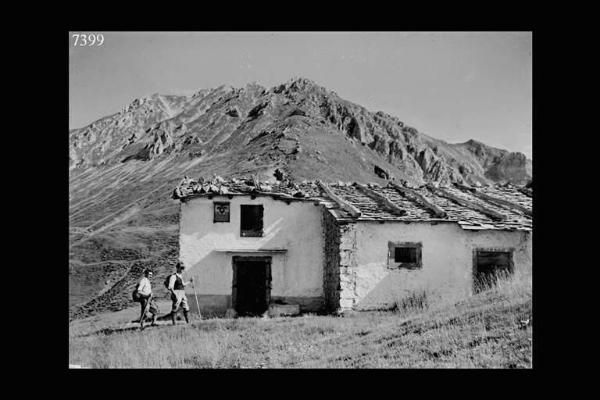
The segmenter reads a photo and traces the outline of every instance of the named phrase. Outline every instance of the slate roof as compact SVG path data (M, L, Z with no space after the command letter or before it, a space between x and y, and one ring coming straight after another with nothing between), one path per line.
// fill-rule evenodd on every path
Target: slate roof
M243 195L266 196L285 201L313 201L325 206L338 221L353 222L359 221L446 222L456 222L465 230L532 230L532 190L510 185L500 185L474 188L461 185L412 187L391 183L386 186L374 184L364 185L348 182L329 183L325 185L337 199L332 198L318 181L304 181L300 183L293 183L288 181L272 183L260 182L251 178L226 180L216 177L209 181L199 182L189 181L183 182L174 190L173 198L183 201L197 197L211 197L217 195L239 196ZM418 195L445 212L445 216L436 215L435 211L420 200ZM353 216L346 205L350 205L361 214ZM391 208L382 197L396 206Z
M196 197L204 197L218 195L233 195L231 196L244 195L269 196L283 200L298 201L325 201L329 200L322 197L322 192L318 185L315 181L306 181L301 183L285 182L270 183L264 182L255 182L252 178L244 179L235 179L225 180L219 177L216 177L208 181L197 181L191 180L187 182L182 181L174 190L172 198L184 200Z

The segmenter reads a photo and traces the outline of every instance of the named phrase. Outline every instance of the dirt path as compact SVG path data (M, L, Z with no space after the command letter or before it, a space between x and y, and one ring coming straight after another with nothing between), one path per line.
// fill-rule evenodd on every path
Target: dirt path
M82 262L78 260L69 260L69 263L78 264L76 265L82 266L86 266L97 265L107 263L122 263L139 262L143 262L155 260L155 258L141 258L143 259L121 260L105 260L97 262L87 263Z

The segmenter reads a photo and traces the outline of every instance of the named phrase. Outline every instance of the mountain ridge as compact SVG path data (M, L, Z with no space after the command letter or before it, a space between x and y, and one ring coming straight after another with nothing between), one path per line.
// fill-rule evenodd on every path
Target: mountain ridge
M163 154L168 148L180 152L217 139L218 144L226 141L228 134L216 132L220 129L227 130L229 135L260 134L257 129L264 126L272 129L291 121L294 116L305 117L320 134L337 131L360 144L371 148L403 172L394 175L408 175L408 180L489 184L494 182L524 184L531 178L531 161L520 153L492 147L472 139L463 143L449 143L421 133L415 128L407 125L398 118L380 111L372 112L361 106L343 99L336 94L306 78L294 78L268 89L254 82L240 88L224 85L211 89L202 89L189 96L154 94L135 99L118 113L100 119L84 127L70 131L70 168L97 166L132 159L148 159ZM226 121L214 121L225 117L237 119L236 124ZM107 138L100 146L95 145L98 135ZM127 158L140 152L137 157ZM207 150L215 151L211 145ZM505 173L511 167L513 172Z

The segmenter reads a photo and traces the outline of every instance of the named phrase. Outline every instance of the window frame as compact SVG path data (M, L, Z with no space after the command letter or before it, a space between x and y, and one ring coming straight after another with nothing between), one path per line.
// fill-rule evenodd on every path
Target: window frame
M264 237L264 204L240 204L240 237ZM261 218L261 226L260 231L246 230L242 229L242 222L244 214L245 213L241 211L243 207L259 207L262 213Z
M473 293L476 293L482 290L482 288L478 286L477 280L478 270L478 253L481 252L509 253L509 265L508 270L511 275L515 273L514 260L515 247L474 247L473 250L472 278L473 280Z
M387 268L395 270L403 269L412 270L417 270L422 269L422 242L396 242L388 241L388 259ZM416 262L412 263L404 263L395 261L395 248L414 248L416 251Z
M510 273L514 273L514 253L515 249L512 247L503 248L481 247L477 247L473 249L473 272L474 276L478 271L477 269L478 253L481 252L488 252L505 253L509 253L509 267Z
M213 223L227 223L231 222L231 204L230 202L220 201L217 201L213 202ZM229 209L227 217L229 218L225 221L226 220L217 220L216 217L216 209L217 205L227 205Z

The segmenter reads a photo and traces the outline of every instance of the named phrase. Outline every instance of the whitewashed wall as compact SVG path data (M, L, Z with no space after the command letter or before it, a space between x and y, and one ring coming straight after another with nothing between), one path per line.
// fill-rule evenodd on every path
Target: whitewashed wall
M291 202L290 204L267 197L236 196L229 200L226 196L216 196L211 199L197 198L181 204L180 227L180 259L188 268L185 273L185 277L196 276L196 289L202 302L209 303L212 295L217 303L222 303L224 298L231 295L233 274L232 254L225 254L214 250L233 249L286 248L287 254L254 254L272 256L272 283L271 296L292 297L323 297L323 234L321 226L321 208L310 202ZM240 204L262 204L264 208L264 237L240 237ZM215 201L230 201L230 223L213 223L213 205ZM194 302L191 286L187 291L191 307Z
M435 225L428 223L355 223L342 240L348 242L353 250L344 254L349 259L350 268L341 276L342 290L340 304L341 308L368 309L384 308L393 305L395 301L418 289L433 291L448 297L455 296L460 297L471 293L473 281L473 249L478 248L514 248L513 258L515 274L531 274L532 256L532 233L520 231L468 231L461 229L456 223L439 223ZM397 242L422 242L422 269L415 270L397 269L388 269L388 241Z

